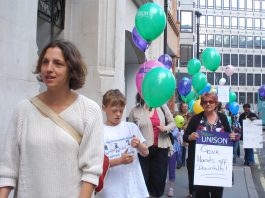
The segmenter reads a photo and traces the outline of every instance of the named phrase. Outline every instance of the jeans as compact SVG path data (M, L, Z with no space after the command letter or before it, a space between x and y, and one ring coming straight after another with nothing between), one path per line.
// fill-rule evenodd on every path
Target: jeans
M236 163L236 159L239 145L240 145L240 142L239 141L235 141L233 145L233 163Z
M169 172L169 180L171 181L175 181L175 173L177 158L176 160L177 156L177 152L174 152L173 155L168 158L168 166L169 164L168 168L169 168L168 174Z
M244 149L245 153L245 156L244 157L245 163L243 164L248 165L254 164L254 152L252 148L246 148Z

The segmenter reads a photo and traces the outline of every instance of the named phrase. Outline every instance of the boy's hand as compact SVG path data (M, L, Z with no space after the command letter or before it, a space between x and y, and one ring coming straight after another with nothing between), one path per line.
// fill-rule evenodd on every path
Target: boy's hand
M133 155L129 154L128 153L128 149L126 149L126 151L122 154L121 159L121 164L127 164L132 163L134 159Z
M134 148L138 148L140 144L140 139L134 136L133 137L131 141L131 146Z

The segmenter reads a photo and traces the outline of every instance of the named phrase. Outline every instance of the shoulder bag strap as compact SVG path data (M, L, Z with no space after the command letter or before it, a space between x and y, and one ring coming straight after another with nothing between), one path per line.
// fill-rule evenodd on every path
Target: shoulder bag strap
M81 143L82 137L80 133L75 130L72 126L63 119L55 112L51 109L37 97L36 96L32 98L31 97L30 101L38 110L48 117L56 124L62 128L64 129L64 131L74 138L78 143L79 144Z

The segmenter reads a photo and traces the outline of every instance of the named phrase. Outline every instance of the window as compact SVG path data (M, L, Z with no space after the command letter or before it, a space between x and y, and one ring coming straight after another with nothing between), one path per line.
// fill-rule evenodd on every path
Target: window
M212 15L208 15L210 16L207 16L207 27L212 28L214 27L214 17Z
M247 86L253 86L253 74L247 74Z
M236 17L231 17L231 28L234 29L238 29L238 18Z
M223 60L221 52L220 55L220 59L221 57L220 65L223 65Z
M253 37L252 36L248 36L247 39L247 48L253 48Z
M246 48L246 36L239 36L239 47L242 48Z
M246 65L246 55L244 54L240 54L239 57L239 66L241 67L245 67Z
M230 47L230 35L224 35L223 38L223 47Z
M246 100L246 93L244 92L239 92L239 101L238 99L240 105L241 104L245 104L246 102L245 98Z
M261 28L261 20L259 18L255 18L254 21L254 29L256 30L260 30Z
M199 0L199 7L202 8L206 8L206 0Z
M255 36L254 39L254 48L257 49L261 49L261 37L259 36Z
M262 49L265 49L265 37L262 37Z
M265 30L265 19L262 19L261 24L262 22L262 30Z
M255 67L261 67L261 55L254 55L255 65Z
M254 11L260 12L261 9L261 5L260 0L254 0Z
M231 6L232 10L238 10L238 4L237 0L232 0L231 2Z
M206 20L204 19L206 19L205 15L202 15L200 18L200 27L207 27L205 26L206 24Z
M219 84L219 80L222 78L222 74L220 73L216 73L215 76L215 84Z
M214 73L212 72L208 72L207 75L207 79L208 83L212 84L213 86L214 82Z
M265 74L262 74L262 84L265 84Z
M223 54L223 65L225 66L230 64L230 54Z
M262 55L262 66L264 69L265 65L265 55Z
M245 10L245 0L239 0L239 10Z
M253 11L253 3L252 5L253 1L252 3L253 0L247 0L247 6L246 6L248 11Z
M233 85L237 86L238 84L238 73L234 73L231 77L231 85Z
M192 12L190 11L181 11L181 32L186 32L191 33L192 31L193 26L192 19Z
M230 8L230 0L224 0L223 3L224 7L222 8L225 10L229 10Z
M219 10L222 9L222 0L216 0L216 4L215 2L216 6L215 4L216 8L217 9Z
M222 26L222 17L220 16L215 16L215 27L217 28L221 28Z
M247 28L248 30L252 30L253 28L253 19L251 18L247 18Z
M180 50L181 54L180 59L180 65L181 67L186 66L188 62L193 56L193 49L192 45L180 45Z
M241 17L239 19L239 29L244 29L245 31L245 18Z
M231 54L231 65L235 66L233 67L238 67L238 54Z
M231 35L231 47L234 48L238 48L238 36L236 35Z
M261 86L261 74L255 74L255 86Z
M214 35L213 34L209 34L208 36L207 34L207 46L209 47L213 47L214 45Z
M207 7L209 9L213 9L214 5L214 4L213 0L208 0Z
M247 103L248 103L252 104L253 102L253 93L251 92L252 93L248 92L247 95Z
M215 46L217 47L221 47L222 45L222 35L218 35L220 34L216 35L215 36Z
M265 1L262 0L261 5L262 3L261 8L262 12L265 12Z
M246 86L246 74L244 73L239 73L239 85L242 86Z
M253 67L253 55L247 55L247 67Z
M206 45L206 35L204 34L200 34L200 40L199 38L200 42L200 46L201 46L205 47Z
M223 17L224 30L225 29L229 29L230 27L230 17L227 16Z

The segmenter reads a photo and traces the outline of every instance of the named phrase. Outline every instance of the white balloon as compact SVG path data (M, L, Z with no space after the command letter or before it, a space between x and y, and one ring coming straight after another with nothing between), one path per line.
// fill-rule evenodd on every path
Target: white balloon
M225 78L221 78L219 81L219 85L225 85L226 81L226 79Z
M231 76L234 72L234 67L231 65L227 65L225 69L225 72L227 76Z

